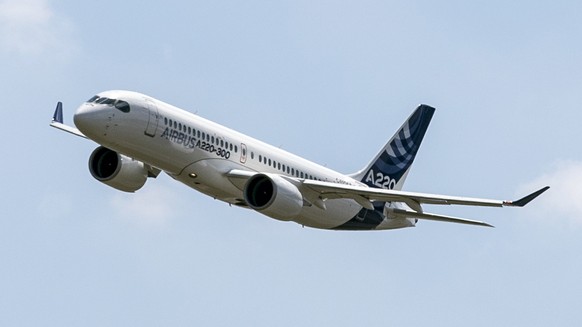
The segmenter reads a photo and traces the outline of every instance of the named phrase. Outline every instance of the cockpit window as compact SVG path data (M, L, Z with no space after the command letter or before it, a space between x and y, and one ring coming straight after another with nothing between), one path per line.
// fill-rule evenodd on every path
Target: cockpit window
M123 112L128 113L130 110L129 102L128 104L126 101L120 100L116 100L114 105L115 107Z
M114 99L104 98L104 97L97 100L97 103L111 105L115 103L115 100Z
M86 102L88 103L92 103L101 104L112 105L119 110L123 112L128 113L130 110L130 106L128 102L121 100L112 99L105 97L101 97L96 95L91 98Z

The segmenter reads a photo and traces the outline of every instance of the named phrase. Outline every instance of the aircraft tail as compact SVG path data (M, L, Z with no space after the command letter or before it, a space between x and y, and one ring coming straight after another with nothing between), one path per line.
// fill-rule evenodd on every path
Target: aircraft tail
M392 189L400 190L402 187L434 113L435 109L427 105L420 105L416 109L396 133L366 168L350 176L371 187L377 188Z

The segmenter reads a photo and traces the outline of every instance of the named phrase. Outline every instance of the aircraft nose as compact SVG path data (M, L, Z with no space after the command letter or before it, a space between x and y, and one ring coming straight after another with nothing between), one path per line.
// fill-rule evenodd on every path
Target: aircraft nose
M99 111L94 105L83 104L78 108L73 117L74 123L79 130L84 134L88 136L94 135L98 133L98 129L101 124L101 116Z

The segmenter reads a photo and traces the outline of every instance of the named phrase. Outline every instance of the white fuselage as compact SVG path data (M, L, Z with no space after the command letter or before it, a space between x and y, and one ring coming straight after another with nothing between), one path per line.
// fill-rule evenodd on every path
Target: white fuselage
M138 93L125 91L108 91L99 95L124 100L130 104L131 110L123 112L108 104L85 103L79 107L75 115L75 124L87 137L108 148L162 170L175 179L209 196L231 204L244 205L242 189L244 184L228 178L227 174L234 169L259 173L269 173L301 179L318 180L349 185L363 185L359 181L295 155L235 131L163 102ZM328 229L337 227L355 217L362 208L356 201L349 199L331 199L326 201L324 208L312 205L304 206L300 214L291 220L306 226ZM376 229L387 229L413 226L414 222L408 219L385 219Z

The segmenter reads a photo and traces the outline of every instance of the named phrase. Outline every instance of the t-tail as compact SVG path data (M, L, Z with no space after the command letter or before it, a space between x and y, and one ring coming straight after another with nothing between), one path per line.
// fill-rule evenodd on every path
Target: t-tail
M350 176L371 187L378 188L401 190L408 173L417 153L434 113L435 109L427 105L420 105L416 109L391 139L366 168Z

